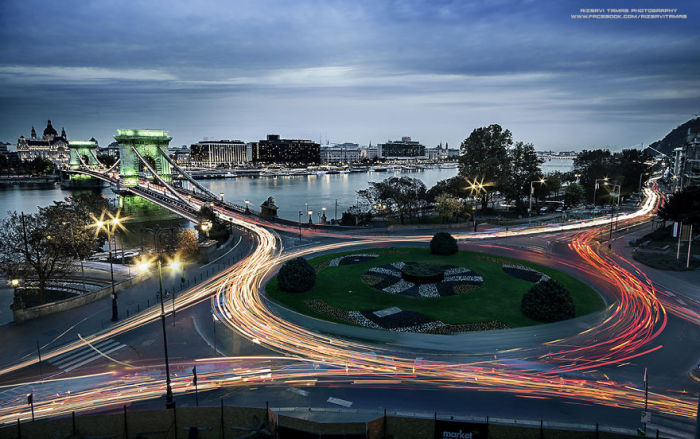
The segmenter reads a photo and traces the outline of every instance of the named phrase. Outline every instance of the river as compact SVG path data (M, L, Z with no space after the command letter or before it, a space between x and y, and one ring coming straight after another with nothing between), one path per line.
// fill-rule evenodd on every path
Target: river
M279 209L278 216L291 220L298 220L300 210L304 221L308 220L307 210L312 210L314 223L318 221L318 215L325 206L327 219L335 218L336 212L335 207L337 199L337 213L338 219L346 209L357 203L357 191L368 187L370 182L379 181L392 176L404 176L418 178L430 189L437 181L453 177L457 174L457 168L441 168L437 166L418 171L370 172L300 176L259 177L242 177L200 181L215 194L223 192L225 200L241 204L248 200L255 209L269 197L273 197ZM57 185L28 185L0 186L0 219L6 217L9 211L35 212L38 206L46 206L63 199L71 194L71 190L61 188ZM572 161L562 160L553 160L542 164L542 170L546 174L559 170L564 171L571 170ZM102 190L109 199L116 197L108 187Z

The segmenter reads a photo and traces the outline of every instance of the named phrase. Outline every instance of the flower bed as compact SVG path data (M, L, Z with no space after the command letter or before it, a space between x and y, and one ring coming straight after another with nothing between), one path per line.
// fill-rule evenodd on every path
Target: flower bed
M548 280L550 277L530 267L525 266L521 265L509 264L503 264L502 268L504 272L513 277L531 282L538 282Z
M361 263L369 261L375 259L380 255L374 254L353 254L335 258L328 262L328 266L333 267L344 265L349 265Z
M388 293L412 297L434 298L464 294L483 284L483 278L476 273L466 268L449 265L431 264L420 264L425 270L423 271L440 272L441 280L430 282L412 282L406 278L406 272L409 272L419 264L413 262L395 262L395 263L372 267L362 275L362 280L365 284Z

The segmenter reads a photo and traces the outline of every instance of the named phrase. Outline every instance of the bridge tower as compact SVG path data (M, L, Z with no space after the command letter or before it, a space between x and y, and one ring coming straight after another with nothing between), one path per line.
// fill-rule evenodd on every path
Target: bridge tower
M125 186L137 186L139 182L139 175L141 166L156 174L159 179L168 183L172 182L172 174L170 164L167 155L167 148L171 138L165 130L118 129L118 135L114 136L120 147L120 176Z
M97 159L96 155L98 144L93 141L70 141L69 146L70 156L69 165L71 169L78 169L84 166L91 168L94 167L96 168L102 166Z

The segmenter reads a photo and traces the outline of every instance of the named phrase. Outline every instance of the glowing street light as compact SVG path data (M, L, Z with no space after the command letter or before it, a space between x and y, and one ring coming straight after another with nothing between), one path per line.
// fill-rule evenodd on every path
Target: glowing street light
M117 321L118 319L117 294L115 290L115 285L113 271L112 237L117 229L126 230L122 223L128 218L120 217L120 211L118 210L115 215L108 211L102 211L99 218L96 218L93 214L92 216L94 223L87 226L95 229L96 238L103 229L107 235L108 241L109 257L111 282L112 296L112 321ZM109 218L105 219L105 214Z
M247 198L245 201L246 209L246 214L249 214L250 213L249 206L250 202Z
M313 212L312 210L308 210L307 213L309 217L309 223L310 225L314 224L312 222L312 216Z

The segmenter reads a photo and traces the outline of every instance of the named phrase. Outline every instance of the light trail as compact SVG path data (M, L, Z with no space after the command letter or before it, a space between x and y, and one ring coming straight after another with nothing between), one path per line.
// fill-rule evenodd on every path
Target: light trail
M255 237L258 245L251 255L198 286L179 295L174 307L179 310L212 296L216 313L224 323L251 340L287 356L283 357L230 358L198 361L205 367L198 377L200 390L265 383L270 384L299 383L320 385L416 387L425 385L439 388L505 392L532 398L562 398L630 409L643 407L644 390L608 379L574 378L573 373L625 362L659 348L654 341L666 326L667 314L663 303L649 279L641 280L615 262L595 241L596 236L605 231L609 222L607 218L509 231L499 230L488 233L456 235L458 239L479 239L587 229L574 235L570 246L593 271L616 287L617 297L612 314L604 322L575 336L548 342L531 362L546 365L548 369L519 367L496 361L463 362L458 355L448 360L417 360L409 354L384 346L370 345L318 334L279 318L268 310L259 294L262 283L274 273L274 269L287 259L319 252L379 243L428 241L433 236L363 236L306 230L311 235L345 239L349 241L317 246L282 255L277 236L267 228L296 232L297 228L275 225L215 206L221 217L249 230ZM163 395L163 376L159 365L120 373L70 379L75 388L68 394L54 393L56 382L32 383L13 387L28 387L39 393L49 391L50 398L40 401L36 414L41 417L159 397ZM654 411L693 418L696 401L684 392L665 390L661 393L650 392L649 405ZM153 308L85 340L95 342L153 321L161 315L159 309ZM617 223L627 225L646 220L661 201L652 190L645 189L646 201L639 211L621 216ZM28 417L23 395L0 404L0 423L14 422L18 417ZM182 365L174 364L173 391L177 394L191 391L191 376L182 373ZM48 354L59 355L83 345L78 342ZM29 360L0 372L5 373L34 363Z

